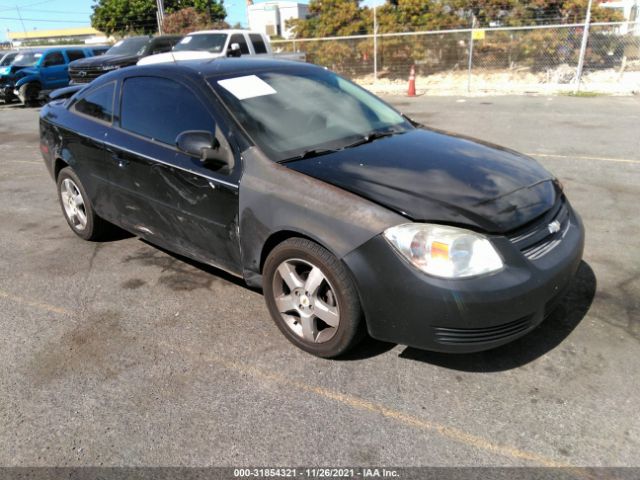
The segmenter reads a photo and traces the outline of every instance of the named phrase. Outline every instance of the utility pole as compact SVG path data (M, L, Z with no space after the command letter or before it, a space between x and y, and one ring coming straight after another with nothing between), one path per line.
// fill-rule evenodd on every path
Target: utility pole
M575 93L578 93L580 89L581 79L583 71L585 54L588 41L591 16L592 0L589 0L588 3L582 40L581 45L577 70L576 75L576 86Z
M157 6L157 15L158 31L161 35L163 33L162 26L164 18L164 7L163 0L156 0Z
M472 67L473 51L474 41L473 37L476 20L475 12L472 16L472 22L470 36L469 54L468 67L468 72L467 91L470 92L471 90L471 77Z
M373 52L374 74L374 80L378 80L378 72L377 49L378 51L377 44L378 25L377 20L377 5L373 5L373 21L374 25L373 30Z

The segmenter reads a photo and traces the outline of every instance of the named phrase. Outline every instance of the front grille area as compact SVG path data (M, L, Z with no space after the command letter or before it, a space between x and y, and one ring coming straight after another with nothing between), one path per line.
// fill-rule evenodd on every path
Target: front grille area
M570 220L569 211L564 200L560 204L546 214L539 220L519 231L509 237L510 241L530 260L536 260L541 258L550 252L559 245L566 234L571 224ZM555 232L550 230L550 225L556 221L560 228Z
M531 316L527 316L505 324L496 326L479 328L462 328L434 327L435 338L438 343L446 345L466 345L483 344L505 339L519 334L527 330L531 323Z
M87 67L89 68L69 68L69 75L74 83L88 83L106 72L101 67L95 68Z

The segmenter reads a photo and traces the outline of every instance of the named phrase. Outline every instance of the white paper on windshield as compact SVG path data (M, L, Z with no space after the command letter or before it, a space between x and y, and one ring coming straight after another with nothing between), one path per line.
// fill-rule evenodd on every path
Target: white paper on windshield
M218 81L218 84L227 90L240 100L248 99L261 96L276 94L277 92L271 86L255 75L249 75L247 76L239 77L228 79Z
M188 44L192 39L191 35L186 37L184 37L180 42L180 44Z

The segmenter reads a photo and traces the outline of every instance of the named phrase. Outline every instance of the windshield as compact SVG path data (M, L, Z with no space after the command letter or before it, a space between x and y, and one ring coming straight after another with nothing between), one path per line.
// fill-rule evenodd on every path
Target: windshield
M148 37L134 37L121 40L118 42L105 53L111 55L142 55L144 51L150 40Z
M227 34L221 33L215 33L213 34L202 34L185 36L182 40L173 47L173 51L189 51L187 50L195 51L208 51L214 53L221 53L223 50L225 42L226 42Z
M0 66L10 66L17 54L15 53L11 53L5 55L0 62Z
M31 66L35 65L42 56L42 52L28 51L30 52L21 52L16 56L12 65L17 66Z
M281 70L223 79L209 79L209 82L220 96L227 107L260 148L277 162L308 154L313 150L334 150L357 145L364 139L378 138L384 134L400 133L413 128L404 117L376 97L350 82L327 70L319 69L306 69L290 73Z

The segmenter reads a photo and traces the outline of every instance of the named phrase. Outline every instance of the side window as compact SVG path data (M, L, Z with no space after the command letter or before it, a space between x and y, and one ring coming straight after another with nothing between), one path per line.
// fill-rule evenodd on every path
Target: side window
M252 43L256 54L262 54L267 53L267 49L263 39L261 35L257 34L249 34L250 39Z
M83 51L79 50L67 50L67 56L69 60L69 62L80 59L85 57L85 55Z
M112 121L115 86L114 81L91 91L73 105L74 110L80 113L109 123Z
M240 47L241 52L243 55L247 54L247 56L250 52L244 36L243 34L233 34L230 39L229 44L229 46L234 43L238 43Z
M189 90L182 85L172 80L156 77L133 77L125 80L122 92L120 122L122 128L137 134L174 146L177 136L181 133L188 130L203 130L215 133L215 122L199 99Z
M163 53L170 51L172 48L172 44L168 41L164 40L160 40L155 42L151 44L150 54L154 54Z
M59 65L65 65L65 60L61 52L52 52L47 54L43 62L43 67L49 67Z

